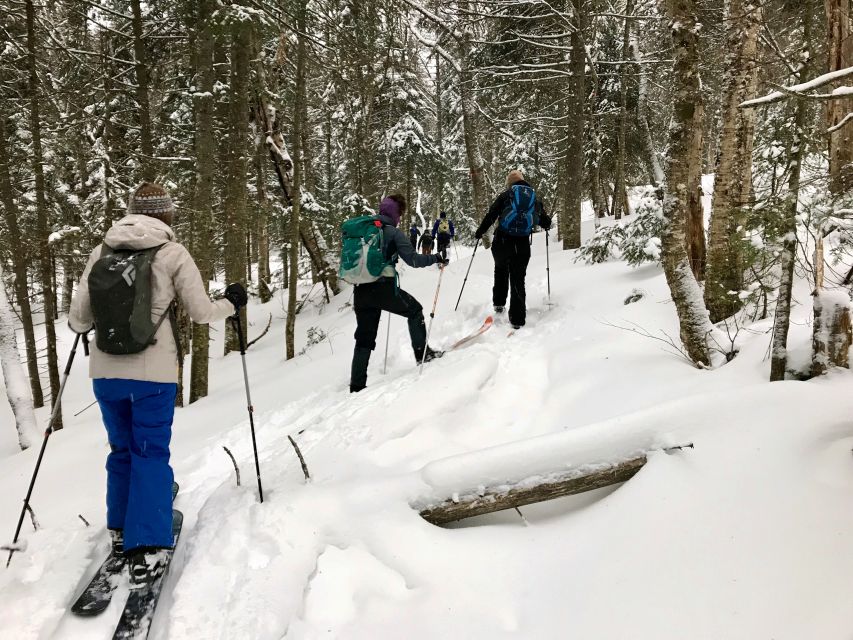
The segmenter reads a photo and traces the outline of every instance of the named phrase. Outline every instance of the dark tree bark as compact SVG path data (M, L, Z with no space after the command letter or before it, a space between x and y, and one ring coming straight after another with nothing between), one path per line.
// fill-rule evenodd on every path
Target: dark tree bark
M214 66L215 37L211 20L215 5L214 0L200 0L198 7L195 60L196 68L196 79L198 90L194 96L196 173L194 198L195 210L192 220L193 255L206 286L214 277L213 235L214 223L213 200L215 187L216 155L214 88L216 77ZM192 324L192 350L189 403L194 402L208 395L209 365L209 326L205 324Z
M141 10L141 0L131 0L134 61L135 65L136 85L135 89L140 130L140 153L139 162L143 179L150 182L155 180L156 174L154 155L149 85L150 81L150 73L148 65L144 35L144 23Z
M581 247L581 207L583 196L583 145L585 126L585 98L586 88L585 73L586 57L582 34L586 25L586 0L572 0L575 19L575 27L570 37L571 49L569 66L572 76L568 84L566 115L566 142L564 164L564 180L560 221L563 249L573 249Z
M38 46L35 25L35 8L33 0L26 0L27 52L28 84L27 88L30 110L30 122L32 141L32 168L35 180L36 216L39 276L42 284L47 345L47 360L52 402L56 402L60 384L57 356L57 343L55 326L56 304L53 263L49 241L50 229L48 219L48 205L46 200L40 105L41 98L36 55ZM60 409L53 427L57 429L62 428L62 415Z
M45 405L38 366L36 344L28 287L28 273L29 251L19 226L20 213L16 203L11 179L10 152L6 135L6 114L0 111L0 202L3 206L4 220L6 224L13 271L15 279L14 288L15 296L19 307L24 336L28 374L30 382L34 408L39 408Z

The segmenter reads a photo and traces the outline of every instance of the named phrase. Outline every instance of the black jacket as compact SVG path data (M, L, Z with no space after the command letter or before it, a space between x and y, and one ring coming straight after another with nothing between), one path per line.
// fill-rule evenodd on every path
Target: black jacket
M511 205L511 188L507 188L503 193L499 194L492 204L487 214L476 231L475 236L480 239L499 218L502 213ZM537 193L536 198L536 207L539 218L539 226L548 231L551 226L551 218L545 212L543 204ZM495 230L495 235L503 235L499 225ZM531 187L529 183L522 181L515 184Z
M417 268L427 267L437 263L438 256L418 254L406 234L393 225L391 218L380 214L379 218L383 223L383 254L392 264L396 264L398 257L411 266Z

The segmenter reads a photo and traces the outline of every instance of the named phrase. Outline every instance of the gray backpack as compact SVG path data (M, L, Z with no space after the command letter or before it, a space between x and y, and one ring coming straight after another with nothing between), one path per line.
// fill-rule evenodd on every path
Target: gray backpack
M102 352L114 355L122 355L139 353L155 342L154 337L167 316L170 316L177 347L180 352L176 319L172 304L155 324L151 319L152 287L151 263L162 245L144 250L113 249L104 244L99 258L93 265L88 278L88 283L95 326L97 347Z

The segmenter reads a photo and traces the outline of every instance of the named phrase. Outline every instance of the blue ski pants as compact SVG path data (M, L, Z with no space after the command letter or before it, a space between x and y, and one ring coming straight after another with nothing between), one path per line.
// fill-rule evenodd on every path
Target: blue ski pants
M173 472L169 464L171 431L177 387L175 383L161 383L123 379L94 379L93 386L107 432L111 451L107 459L107 527L124 530L124 550L130 551L138 547L172 547L172 494Z

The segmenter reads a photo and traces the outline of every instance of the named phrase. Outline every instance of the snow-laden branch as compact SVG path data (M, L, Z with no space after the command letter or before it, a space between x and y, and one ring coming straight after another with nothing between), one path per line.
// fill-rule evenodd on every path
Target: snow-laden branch
M776 103L790 97L795 97L816 100L830 100L844 98L853 95L853 87L839 87L829 94L814 94L808 93L816 89L839 80L853 75L853 66L824 74L806 82L787 87L781 87L777 90L765 96L743 102L738 106L745 109Z
M403 0L405 4L406 4L420 14L434 23L438 27L442 29L459 42L463 40L462 35L455 29L448 27L448 20L443 20L438 16L426 8L422 4L409 0Z
M834 133L842 128L852 120L853 120L853 113L848 113L841 121L827 130L828 134Z
M436 52L444 58L454 69L457 73L461 73L461 68L457 61L442 47L435 41L431 41L420 33L417 27L412 22L408 25L411 32L420 43Z

